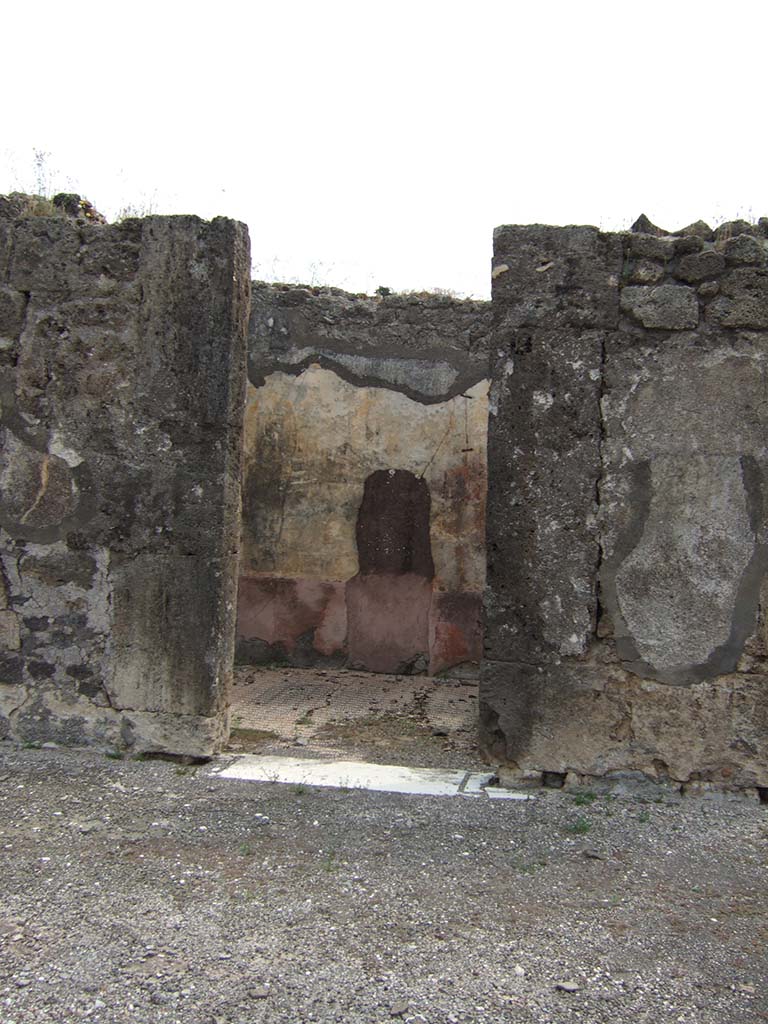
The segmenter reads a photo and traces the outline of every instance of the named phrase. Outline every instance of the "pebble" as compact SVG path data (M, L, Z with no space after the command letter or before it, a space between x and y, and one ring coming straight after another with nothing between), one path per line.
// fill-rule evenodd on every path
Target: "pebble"
M574 993L580 991L580 987L576 982L569 980L565 981L562 981L555 984L555 989L561 991L568 993Z
M94 819L92 820L81 822L78 827L81 834L88 834L105 829L106 825L104 821Z
M248 990L248 994L251 999L258 1000L262 1000L268 998L270 991L268 987L263 985L255 986Z
M407 1011L409 1007L409 1003L408 1000L402 999L398 999L390 1006L390 1017L402 1017Z

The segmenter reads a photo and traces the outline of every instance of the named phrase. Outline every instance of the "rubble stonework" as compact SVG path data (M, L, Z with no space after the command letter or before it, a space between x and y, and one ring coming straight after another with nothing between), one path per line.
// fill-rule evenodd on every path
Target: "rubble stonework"
M237 602L241 659L341 664L381 671L442 671L480 659L480 739L490 759L503 763L505 780L578 780L629 773L691 789L730 786L768 794L768 223L695 224L673 235L640 218L629 233L603 233L592 227L506 226L495 232L492 304L435 296L353 296L337 290L249 283L248 232L230 220L156 216L111 226L76 195L47 200L14 194L0 202L0 738L207 756L226 738Z
M154 217L108 226L57 207L55 215L32 197L0 198L0 355L2 359L0 479L0 639L0 736L28 742L92 743L126 749L205 755L217 748L227 731L227 689L232 666L249 262L247 229L223 218L207 223L193 217Z
M768 601L765 497L768 465L768 258L765 223L725 225L715 233L702 223L679 235L665 235L646 221L630 234L603 234L592 228L504 227L495 234L493 377L489 438L488 553L485 658L481 671L481 731L484 747L524 777L543 772L589 776L630 770L688 785L712 784L762 788L768 785Z

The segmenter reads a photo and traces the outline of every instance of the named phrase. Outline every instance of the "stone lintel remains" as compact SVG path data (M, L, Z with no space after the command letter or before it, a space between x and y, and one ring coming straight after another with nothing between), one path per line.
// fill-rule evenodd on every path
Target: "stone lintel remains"
M233 661L246 337L249 299L249 244L246 227L222 218L207 223L195 217L150 217L108 226L85 204L54 207L39 199L17 195L0 199L0 357L2 361L0 449L0 737L35 743L96 744L108 748L205 756L217 749L227 735L227 694Z
M693 786L768 787L768 698L766 496L768 461L768 269L765 223L726 225L714 232L701 222L673 236L641 219L631 233L605 235L593 228L502 227L495 234L493 281L494 332L488 462L486 631L480 695L482 745L521 779L548 771L577 778L638 771L655 779Z

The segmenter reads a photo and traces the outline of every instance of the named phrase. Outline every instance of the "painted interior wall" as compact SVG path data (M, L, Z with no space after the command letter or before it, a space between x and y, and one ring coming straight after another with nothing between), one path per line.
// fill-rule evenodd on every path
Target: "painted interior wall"
M477 665L482 653L481 609L485 572L486 445L488 397L484 349L469 367L470 334L460 319L468 313L463 303L437 301L437 312L453 321L441 348L439 326L429 344L419 343L419 330L436 318L434 300L415 300L398 307L402 319L384 326L376 339L376 317L386 313L387 302L318 290L297 307L304 320L297 326L296 306L285 307L301 290L274 289L260 306L257 289L252 318L252 372L246 400L242 543L238 616L238 661L251 663L336 664L380 672L439 672ZM254 338L263 325L274 338L287 340L278 360L254 374ZM328 304L336 317L339 337L319 337L318 325L328 328ZM484 304L472 303L467 320L475 329ZM291 346L291 336L301 333L300 344ZM457 346L451 365L451 340ZM418 525L425 514L426 532Z

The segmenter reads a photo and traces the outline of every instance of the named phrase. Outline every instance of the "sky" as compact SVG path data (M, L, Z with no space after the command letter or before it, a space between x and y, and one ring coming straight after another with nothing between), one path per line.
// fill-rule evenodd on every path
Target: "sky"
M505 223L593 224L607 230L627 229L641 212L671 231L701 218L711 223L768 215L765 71L761 50L768 26L768 5L755 2L551 0L408 0L300 0L244 3L161 0L124 3L37 0L33 8L5 5L2 20L0 191L80 191L111 219L131 211L231 216L249 224L255 278L335 285L352 291L445 289L466 296L489 296L493 227Z

